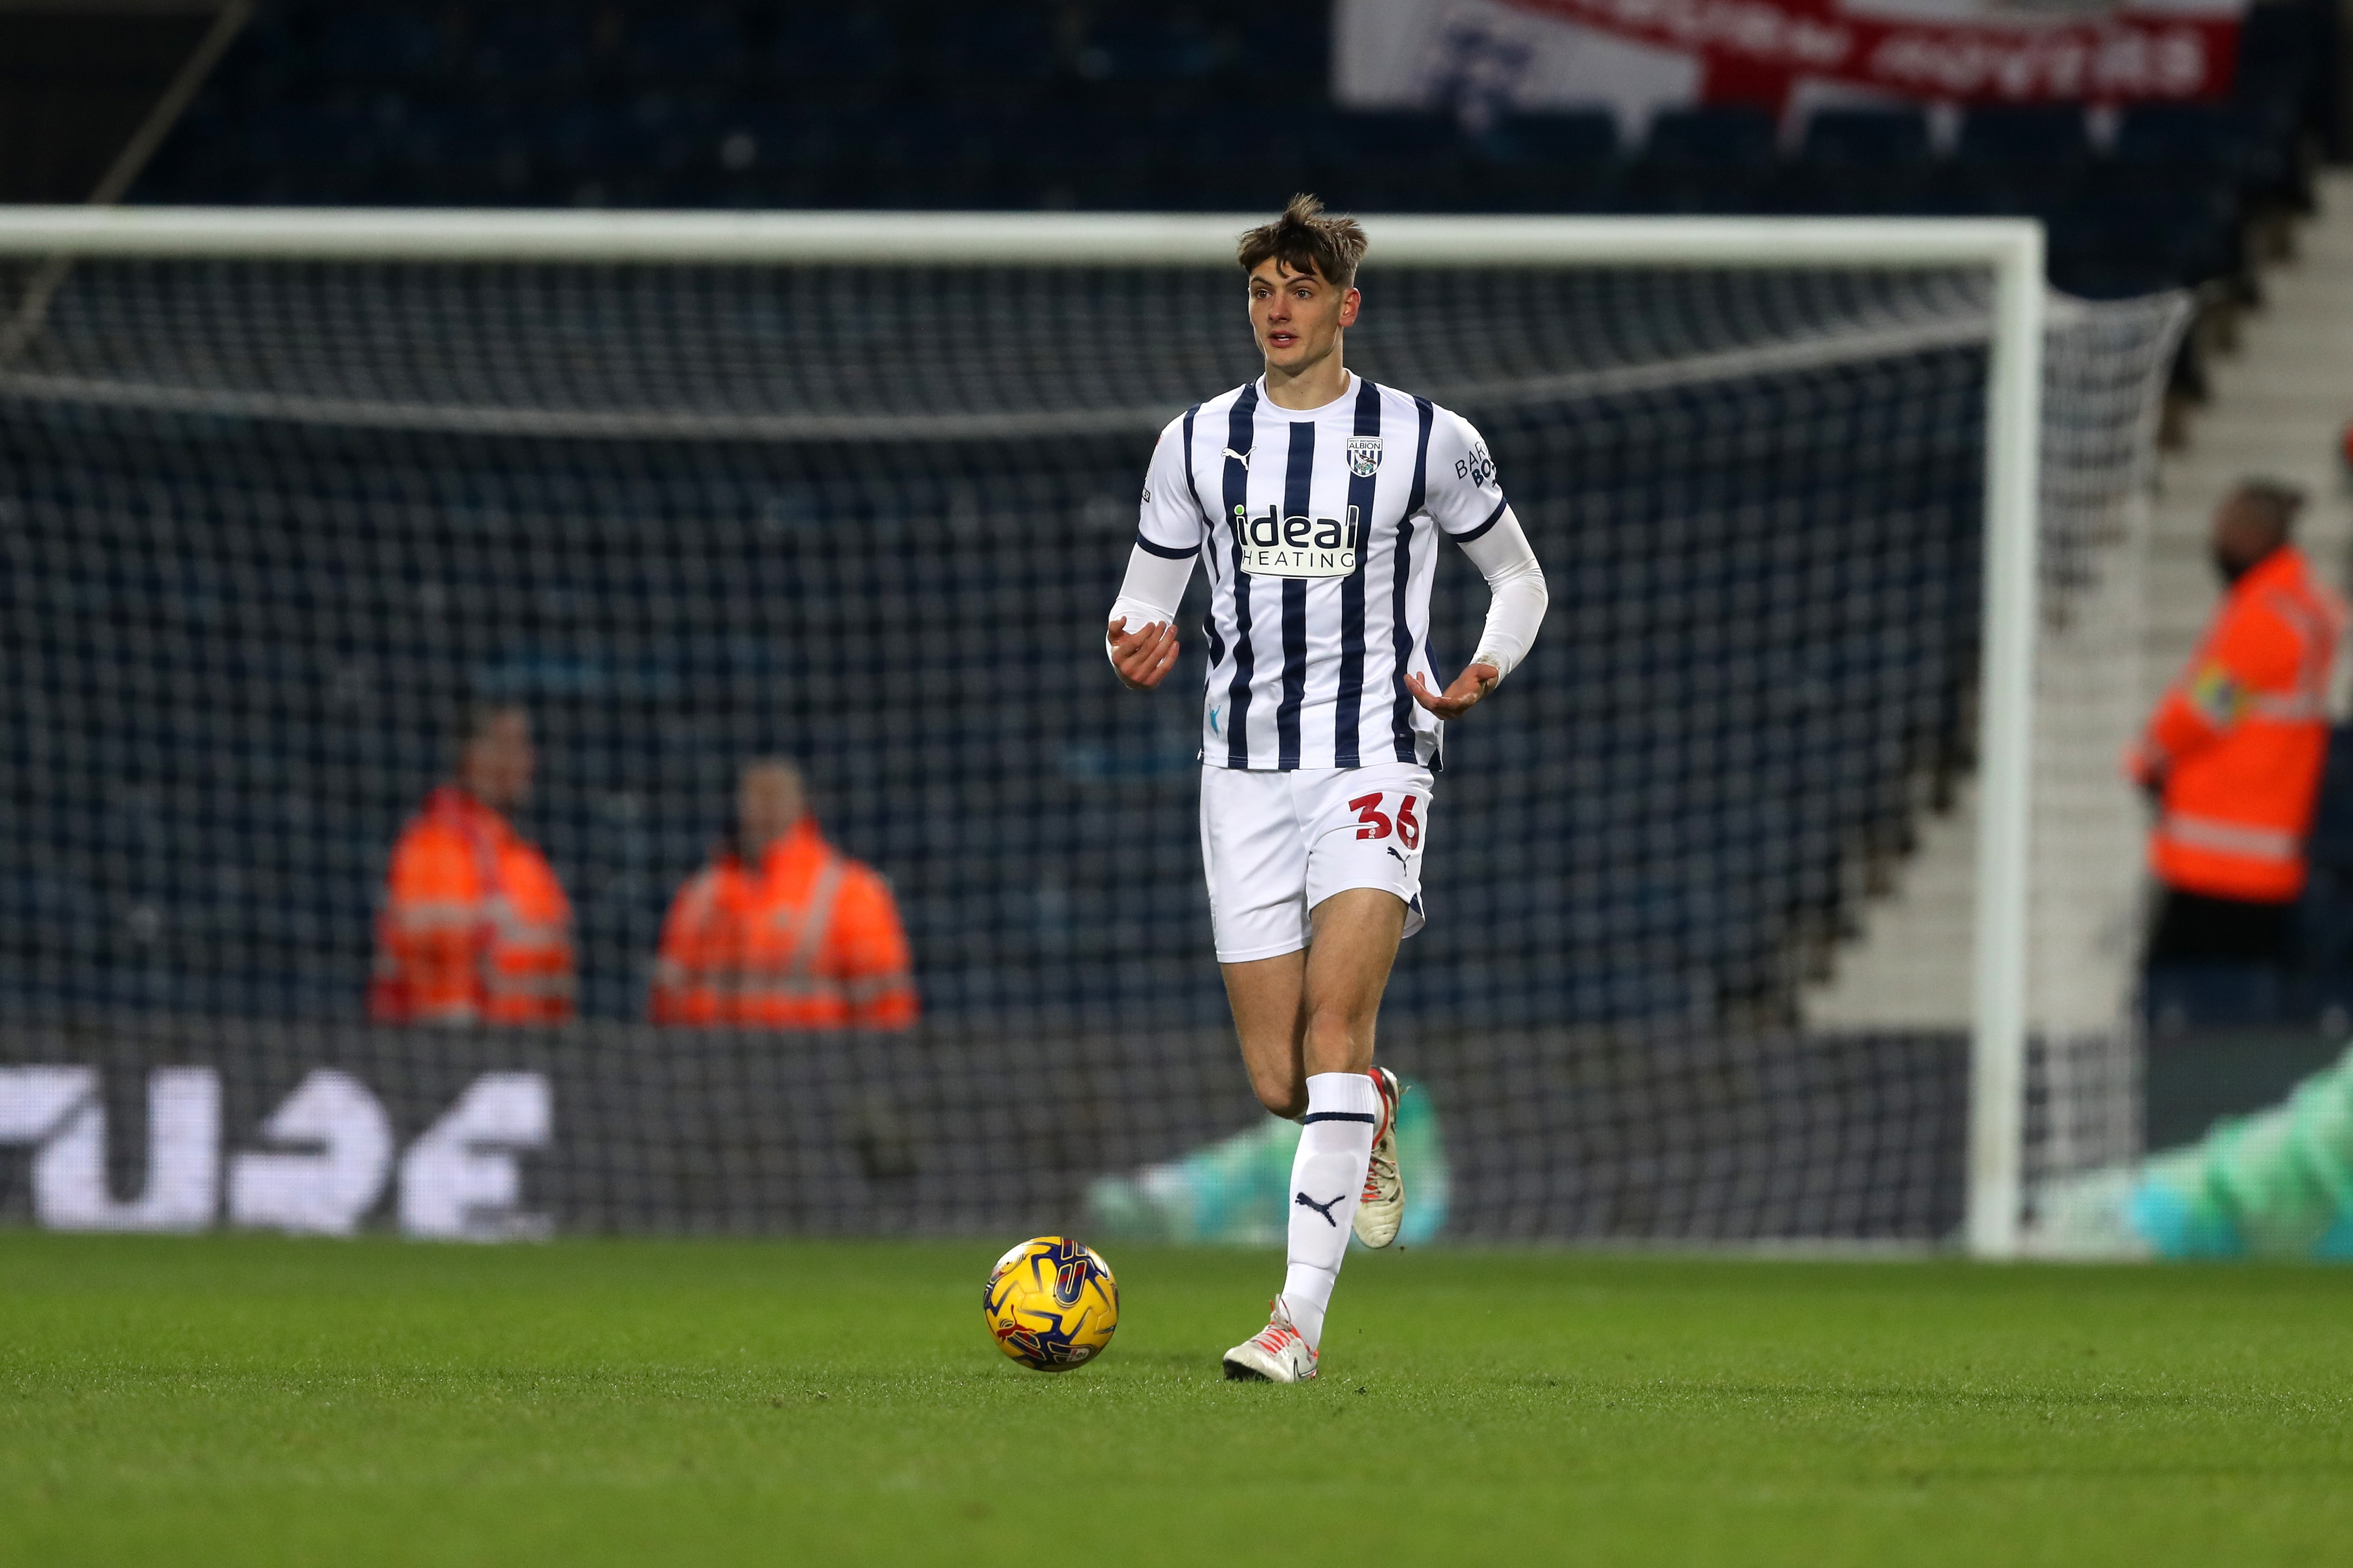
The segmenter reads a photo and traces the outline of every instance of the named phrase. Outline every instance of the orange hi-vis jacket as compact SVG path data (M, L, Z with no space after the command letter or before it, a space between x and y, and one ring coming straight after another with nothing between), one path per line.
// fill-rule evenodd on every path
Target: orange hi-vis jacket
M393 850L370 997L370 1015L378 1022L463 1025L552 1024L574 1016L576 982L569 902L545 858L496 812L455 786L437 788L404 831Z
M913 1024L919 1013L909 950L893 897L879 874L828 846L807 816L768 847L754 868L732 855L722 857L682 885L666 920L652 991L651 1016L656 1023L800 1029L898 1028Z
M2152 837L2152 868L2167 887L2249 902L2287 902L2301 894L2306 876L2305 841L2312 821L2327 744L2327 694L2345 612L2337 598L2315 582L2303 553L2284 546L2261 561L2233 584L2200 647L2161 701L2126 766L2144 784L2162 782L2162 810Z

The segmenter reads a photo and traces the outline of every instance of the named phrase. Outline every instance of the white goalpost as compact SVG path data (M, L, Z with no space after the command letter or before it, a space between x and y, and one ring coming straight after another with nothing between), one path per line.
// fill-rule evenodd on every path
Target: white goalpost
M888 490L914 471L938 476L942 526L990 531L1005 480L991 468L990 440L1123 438L1181 409L1157 380L1122 404L1115 375L1065 390L1054 384L1050 348L1018 349L1021 319L1113 321L1118 343L1152 341L1150 320L1124 324L1145 299L1189 301L1230 266L1235 234L1256 219L1229 216L229 210L26 207L0 212L0 267L18 280L3 297L13 312L0 364L0 421L70 433L25 437L41 451L93 438L78 410L101 410L106 419L285 421L348 433L332 450L353 454L352 473L327 487L339 498L381 481L378 442L527 438L810 444L806 465L749 503L775 539L808 508L866 517L875 507L840 499L869 484ZM2031 1041L2037 1037L2031 954L2037 934L2038 756L2039 631L2052 624L2041 585L2048 580L2045 451L2098 423L2103 519L2122 514L2145 468L2155 394L2180 323L2179 304L2142 307L2130 332L2116 335L2115 365L2094 367L2120 388L2114 408L2046 410L2046 342L2063 329L2043 281L2044 237L2040 223L2022 220L1477 217L1392 216L1369 217L1368 292L1412 272L1462 279L1469 332L1493 335L1472 349L1450 339L1443 300L1417 302L1411 326L1382 344L1389 363L1461 365L1453 396L1473 405L1539 410L1556 398L1568 412L1546 417L1566 433L1595 408L1603 421L1698 419L1694 446L1715 455L1733 446L1768 468L1776 463L1771 407L1815 408L1811 375L1862 388L1841 418L1867 421L1905 396L1919 399L1891 437L1858 433L1852 443L1876 443L1868 476L1805 479L1820 507L1861 509L1904 487L1906 442L1938 439L1953 419L1950 387L1981 377L1977 582L1949 590L1975 598L1974 672L1937 678L1974 691L1974 730L1959 742L1976 813L1966 1058L1966 1119L1958 1236L1975 1257L2014 1257L2031 1207ZM839 567L832 616L926 614L919 572L877 549L873 563ZM1060 780L1085 782L1096 767L1115 792L1131 752L1107 741L1092 752L1084 735L1055 740ZM1689 980L1716 986L1691 1016L1781 1027L1757 984ZM1559 974L1586 961L1533 938L1517 961L1533 994L1568 994ZM1854 881L1852 845L1883 828L1902 837L1908 825L1860 826L1843 819L1800 834L1808 854L1819 839ZM1545 363L1547 344L1606 328L1654 346L1598 354L1588 362ZM1547 778L1575 773L1583 731L1563 720L1559 730L1530 735ZM858 342L884 341L913 385L902 405L857 364ZM1564 500L1556 530L1537 539L1549 571L1574 577L1578 521ZM347 683L398 683L399 655L363 648L340 661ZM1917 572L1904 566L1875 587L1821 588L1815 617L1839 615L1840 595L1914 594ZM567 483L614 488L634 479L568 477L595 456L501 459L508 466L544 463L554 495ZM1626 491L1667 495L1683 483L1670 443ZM1788 902L1759 895L1757 904L1786 953L1813 914L1789 915ZM2117 572L2135 543L2100 522L2084 533L2104 554L2093 574ZM1080 497L1070 512L1103 539L1116 538L1116 504ZM1580 462L1622 471L1632 461L1578 447L1560 458L1561 485L1574 489ZM887 298L892 275L903 268L921 276L929 303L917 312ZM1983 354L1927 387L1906 356ZM1577 1221L1498 1219L1492 1234L1580 1234ZM53 706L19 722L71 729L75 689L59 685ZM1707 891L1696 850L1676 865L1676 898L1699 899ZM1586 1041L1627 1026L1577 1016L1556 1029ZM1730 404L1757 410L1753 430L1715 435ZM1497 1028L1536 1036L1556 1026L1532 1002L1526 1016ZM426 472L438 461L425 448L396 447L401 474ZM465 669L524 669L522 655L481 653ZM1727 1233L1708 1218L1666 1224L1665 1233L1704 1237ZM1074 306L1047 281L1083 273L1086 302ZM1021 907L1043 932L1055 920L1047 890ZM1207 362L1187 336L1169 386ZM1860 894L1839 906L1849 931L1873 917ZM1772 600L1725 590L1756 618L1780 613ZM1483 314L1480 301L1509 298L1516 313L1538 300L1538 316ZM887 742L914 759L926 742L918 725ZM1591 276L1593 294L1546 293L1568 275ZM56 670L71 666L70 627L47 654ZM1701 960L1659 960L1662 973L1701 974ZM1458 1160L1480 1135L1475 1118L1454 1134ZM287 460L311 473L328 461L322 447ZM1432 1001L1425 1034L1443 1035L1445 1007ZM1813 583L1839 570L1835 551L1815 562ZM615 832L638 830L620 805L609 805ZM1682 558L1694 574L1711 569L1703 547ZM1607 881L1586 878L1584 887L1609 910ZM1703 750L1677 752L1676 769L1697 770ZM1565 637L1558 593L1547 640ZM1561 784L1562 812L1576 811L1574 781ZM870 458L849 449L869 438L885 444ZM1890 524L1891 550L1909 549L1901 524ZM1511 487L1512 445L1494 441ZM687 475L662 480L672 487L722 482ZM1889 763L1895 774L1917 775L1926 763ZM400 279L430 273L438 294ZM1531 668L1515 688L1559 678ZM268 1012L267 1005L245 1003L217 1012ZM182 644L199 663L212 657L200 644ZM154 474L158 487L180 483L174 469ZM1594 1091L1577 1089L1565 1100L1590 1106ZM1508 889L1494 894L1496 910L1514 908ZM1522 335L1514 323L1530 319L1545 330ZM520 534L501 550L537 549ZM985 982L973 979L959 994L981 995ZM111 426L105 441L138 443ZM1193 396L1208 395L1222 384L1203 380ZM620 604L626 582L602 589ZM970 1002L973 1018L999 1003ZM2078 359L2110 350L2071 346ZM589 859L609 852L584 838ZM1083 875L1064 876L1066 900ZM244 550L243 533L219 550ZM1625 414L1609 397L1635 400ZM1134 464L1140 474L1149 429ZM1044 589L1005 590L1021 599ZM843 636L869 637L861 622ZM429 586L419 604L440 604ZM1618 1218L1623 1235L1641 1222Z

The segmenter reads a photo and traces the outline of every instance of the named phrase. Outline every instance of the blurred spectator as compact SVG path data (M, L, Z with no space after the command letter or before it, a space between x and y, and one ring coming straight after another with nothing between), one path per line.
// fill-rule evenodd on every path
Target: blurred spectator
M560 1023L574 1016L576 983L569 904L561 885L539 850L516 834L504 815L528 799L535 764L528 712L517 705L485 705L468 714L453 780L435 789L394 847L379 930L369 1015L378 1022L459 1026Z
M2306 879L2306 845L2327 746L2327 691L2344 612L2336 596L2316 582L2306 557L2289 540L2302 495L2284 486L2247 480L2223 500L2213 520L2212 559L2227 585L2226 596L2188 666L2161 700L2126 764L2133 776L2160 802L2152 840L2152 866L2165 890L2147 955L2152 963L2263 962L2284 959L2290 911Z
M781 759L759 759L745 765L739 784L737 832L706 868L683 884L666 920L650 1001L654 1022L801 1029L905 1027L919 1015L909 950L892 895L878 873L838 852L820 837L798 770Z

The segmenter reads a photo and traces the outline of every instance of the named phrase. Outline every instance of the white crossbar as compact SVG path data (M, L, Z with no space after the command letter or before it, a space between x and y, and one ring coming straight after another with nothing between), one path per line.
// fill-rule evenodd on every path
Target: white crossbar
M631 212L542 210L99 207L74 205L0 208L0 255L280 259L713 264L1230 264L1237 236L1263 215ZM1723 266L2000 267L2037 226L2019 220L1548 217L1395 215L1372 218L1379 266L1519 266L1547 263Z
M1984 268L1994 273L1996 304L1989 383L1980 795L1967 1242L1979 1257L2014 1254L2021 1219L2031 752L2037 578L2037 511L2044 289L2042 226L2029 220L1394 216L1370 217L1374 268L1514 266ZM22 206L0 209L0 256L33 258L205 258L302 261L740 265L1231 266L1236 237L1264 215L622 212Z

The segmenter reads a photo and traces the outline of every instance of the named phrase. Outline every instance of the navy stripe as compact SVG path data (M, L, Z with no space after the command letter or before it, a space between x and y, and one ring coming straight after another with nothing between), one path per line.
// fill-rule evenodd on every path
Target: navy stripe
M1341 658L1335 703L1335 764L1345 769L1360 766L1359 734L1365 662L1366 564L1368 557L1378 469L1372 476L1351 474L1344 525L1360 528L1364 533L1352 542L1358 553L1356 567L1341 584ZM1368 379L1362 379L1355 416L1354 435L1378 438L1381 434L1381 402L1378 386Z
M1277 712L1278 766L1286 772L1301 766L1301 719L1306 679L1307 630L1306 622L1306 581L1299 577L1282 579L1282 689ZM1316 428L1313 421L1291 422L1283 505L1283 519L1312 516L1312 486ZM1279 538L1283 521L1277 521Z
M1429 766L1433 773L1442 773L1445 770L1443 756L1444 732L1441 725ZM1426 663L1431 672L1432 683L1435 684L1435 677L1440 667L1434 649L1434 645L1426 634L1422 647Z
M1392 636L1395 659L1392 728L1396 759L1407 763L1418 762L1412 720L1414 700L1407 682L1413 649L1412 633L1409 621L1409 590L1413 519L1422 510L1426 497L1428 447L1434 417L1433 405L1426 398L1415 397L1419 424L1413 479L1406 508L1399 522L1394 562Z
M1169 547L1162 546L1145 536L1140 528L1135 540L1136 544L1153 555L1165 559L1175 560L1191 559L1198 553L1198 545L1188 547Z
M1302 1124L1305 1125L1324 1121L1342 1121L1377 1125L1379 1119L1377 1115L1366 1113L1319 1112L1307 1114L1302 1118Z
M1218 561L1215 550L1204 550L1201 554L1209 573L1211 590L1208 605L1205 610L1203 626L1208 658L1204 675L1206 693L1224 658L1225 645L1216 625L1215 593L1218 577ZM1214 542L1215 526L1201 502L1194 468L1194 433L1196 418L1201 405L1187 409L1183 418L1182 437L1185 471L1187 487L1203 526L1205 542Z
M1201 405L1196 405L1187 410L1183 417L1182 435L1185 473L1188 490L1207 534L1214 534L1214 522L1203 506L1195 476L1193 442L1196 417Z
M1223 468L1224 523L1231 536L1231 558L1235 577L1232 589L1236 637L1233 649L1235 667L1229 688L1229 711L1227 717L1229 766L1247 769L1250 760L1248 721L1254 661L1251 633L1251 578L1242 570L1242 530L1247 518L1249 469L1241 460L1228 456ZM1252 451L1255 407L1258 398L1254 384L1242 388L1230 410L1227 447L1233 452L1247 454Z
M1453 536L1457 544L1464 544L1481 538L1499 522L1509 506L1508 500L1501 502L1480 525L1465 532Z

